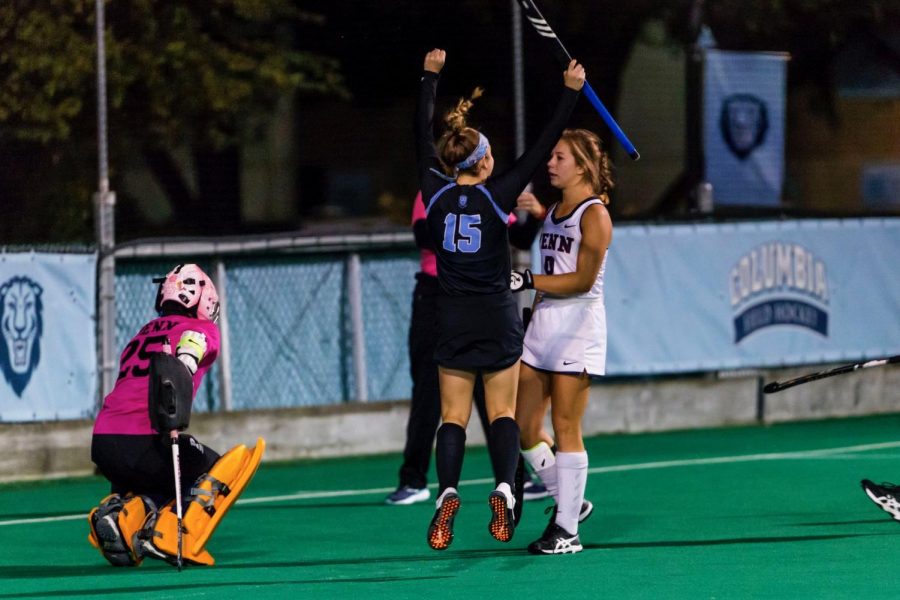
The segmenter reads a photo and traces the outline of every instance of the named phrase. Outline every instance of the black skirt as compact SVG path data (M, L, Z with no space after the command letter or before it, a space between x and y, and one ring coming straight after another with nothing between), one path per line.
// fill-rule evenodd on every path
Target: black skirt
M524 331L516 300L508 290L500 293L474 296L457 296L439 295L438 300L438 338L435 353L435 360L442 367L462 370L499 371L512 365L522 356Z

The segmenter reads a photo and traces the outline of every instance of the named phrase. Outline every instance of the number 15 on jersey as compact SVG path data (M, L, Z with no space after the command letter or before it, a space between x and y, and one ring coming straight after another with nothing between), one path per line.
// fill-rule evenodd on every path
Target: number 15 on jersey
M475 253L481 248L481 232L479 228L481 221L481 215L447 213L444 222L443 249L449 252Z

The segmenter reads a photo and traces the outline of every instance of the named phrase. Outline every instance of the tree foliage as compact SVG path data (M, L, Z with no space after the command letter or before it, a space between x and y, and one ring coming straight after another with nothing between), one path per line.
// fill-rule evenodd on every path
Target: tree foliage
M95 87L90 85L94 72L94 45L89 26L91 18L85 1L73 0L47 3L43 6L33 6L29 3L14 0L0 4L0 138L47 142L68 138L72 130L72 123L83 111L87 100L86 93Z
M212 0L200 3L177 0L107 0L105 36L110 146L152 149L158 159L177 147L216 152L236 145L249 116L267 112L279 97L292 93L338 96L347 95L336 59L302 49L295 33L305 27L322 27L322 17L296 8L290 0ZM79 173L81 182L32 177L23 172L0 173L0 183L11 201L3 208L6 221L25 214L38 202L51 205L82 201L70 197L73 187L89 197L90 181L96 170L86 140L96 140L96 44L95 2L87 0L6 0L0 4L0 155L0 164L15 171L47 163L58 166L60 174ZM3 236L21 231L7 228ZM80 163L66 168L59 162Z
M172 211L186 217L211 212L213 198L234 210L238 185L222 171L235 171L235 150L249 121L268 112L278 98L291 93L345 98L350 88L357 94L354 105L370 109L410 98L409 74L420 68L423 52L437 45L449 49L451 62L441 86L445 94L465 93L475 84L486 85L493 99L511 89L511 1L457 0L394 0L379 2L350 0L228 0L109 0L105 3L111 158L119 151L140 154L169 197ZM28 230L23 214L66 215L67 225L60 235L71 236L78 221L89 240L90 197L96 170L94 0L1 0L0 5L0 201L0 242L43 235L44 228ZM629 0L539 0L542 11L573 54L585 63L592 85L615 114L620 81L632 51L651 19L667 24L668 44L685 47L696 38L698 23L691 15L701 15L722 49L790 52L789 87L815 85L825 109L833 87L831 65L842 48L853 40L887 32L900 21L900 2L893 0ZM527 106L543 107L554 86L537 84L559 76L559 68L548 55L544 42L524 23ZM196 173L191 185L171 149L190 149ZM499 101L493 114L485 109L494 131L510 122L506 101ZM539 110L528 110L528 132L537 131L543 117ZM373 144L385 144L379 136L370 136Z
M107 1L105 39L110 120L126 131L152 136L166 143L188 142L221 147L234 140L237 125L250 114L269 107L284 93L295 91L319 94L345 94L336 59L293 48L291 25L316 21L318 17L295 8L286 0L217 0L201 3L172 0ZM68 139L78 118L94 119L85 109L94 107L95 81L95 3L84 0L48 0L33 2L14 0L0 4L0 136L45 142Z
M870 38L881 35L898 36L897 23L900 23L900 2L894 0L708 0L701 3L704 22L709 25L719 47L730 50L747 51L773 51L788 52L791 56L789 85L794 86L812 84L825 91L832 86L831 75L834 58L853 39ZM678 18L668 20L673 38L687 42L695 32L690 32L686 21ZM687 14L688 6L699 0L675 0L686 8L672 12L673 16Z

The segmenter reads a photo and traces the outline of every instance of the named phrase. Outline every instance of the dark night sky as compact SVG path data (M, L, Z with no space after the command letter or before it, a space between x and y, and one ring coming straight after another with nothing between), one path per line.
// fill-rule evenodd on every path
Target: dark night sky
M440 46L448 51L448 61L442 76L441 93L451 95L467 94L474 85L480 85L497 94L509 94L512 84L512 9L510 1L453 2L442 0L390 2L355 2L348 0L333 0L318 3L329 21L327 27L304 32L313 37L304 40L339 58L357 103L377 105L407 95L414 84L408 76L420 70L424 52ZM527 87L530 93L546 94L552 103L557 87L539 84L544 81L561 82L561 71L549 55L538 51L543 48L533 30L523 22Z
M302 45L339 58L355 106L373 108L409 101L414 98L424 55L430 48L441 47L448 51L447 63L442 73L438 101L439 114L460 96L468 95L475 86L485 87L485 94L471 114L470 123L480 129L496 144L498 168L506 168L514 159L512 5L509 0L454 2L443 0L388 2L355 2L351 0L329 0L305 5L308 10L321 12L328 19L325 27L308 27L302 34ZM562 86L562 70L547 51L544 42L523 19L521 24L524 55L526 142L536 135L555 105ZM585 101L578 105L571 121L573 125L597 128L597 116ZM557 13L560 7L548 4L543 12L548 20L560 19L560 27L565 27L565 18ZM535 182L539 188L545 188L540 171ZM576 56L579 49L574 42L568 49ZM588 56L583 60L590 73L590 60L597 58Z

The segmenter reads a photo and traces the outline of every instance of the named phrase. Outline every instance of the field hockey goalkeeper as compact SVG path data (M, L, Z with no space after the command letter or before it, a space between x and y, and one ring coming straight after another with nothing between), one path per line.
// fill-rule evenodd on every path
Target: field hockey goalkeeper
M219 353L220 336L216 322L219 311L219 298L212 280L195 264L178 265L163 278L158 279L155 308L159 316L144 325L126 345L120 358L118 379L112 391L105 399L94 426L91 452L94 463L110 483L110 492L89 515L89 540L113 566L139 566L145 557L164 560L180 567L184 564L213 565L214 559L206 549L207 542L224 515L246 487L261 461L266 442L260 437L254 449L240 444L222 456L182 431L188 426L194 394Z

